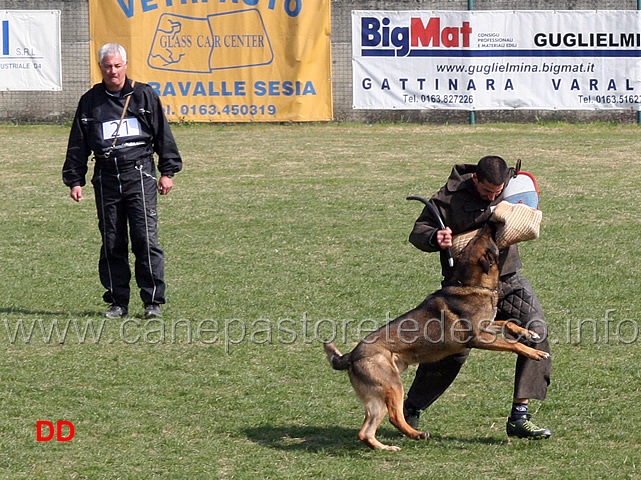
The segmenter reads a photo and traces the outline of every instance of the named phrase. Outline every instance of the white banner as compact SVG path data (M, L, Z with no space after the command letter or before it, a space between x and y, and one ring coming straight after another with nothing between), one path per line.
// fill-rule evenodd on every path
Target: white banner
M641 11L352 11L353 81L353 100L355 109L454 109L477 110L500 109L557 109L570 110L641 109Z
M0 91L13 90L36 90L57 91L62 90L61 55L60 24L60 10L47 11L33 10L17 11L0 10Z

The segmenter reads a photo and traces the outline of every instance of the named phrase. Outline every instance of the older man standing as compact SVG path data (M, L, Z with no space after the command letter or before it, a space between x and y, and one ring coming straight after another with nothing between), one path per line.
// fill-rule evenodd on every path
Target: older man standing
M135 275L144 307L145 318L161 317L160 305L165 303L164 254L157 241L157 193L168 194L173 186L173 176L182 169L182 161L159 98L149 85L131 80L127 76L127 53L121 45L109 42L99 50L99 63L103 81L97 84L81 97L70 134L66 158L63 168L63 181L71 190L70 197L78 202L82 199L88 160L92 152L96 161L92 181L94 189L102 243L99 264L100 280L106 291L102 298L111 306L104 315L110 319L128 316L131 272L128 257L128 228L135 257ZM158 155L159 180L157 176L153 153Z

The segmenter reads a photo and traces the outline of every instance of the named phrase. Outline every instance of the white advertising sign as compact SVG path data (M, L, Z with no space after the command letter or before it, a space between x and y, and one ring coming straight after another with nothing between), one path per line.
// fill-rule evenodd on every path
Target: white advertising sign
M352 11L353 99L355 109L462 109L467 110L536 109L589 110L622 109L640 110L641 103L641 11Z
M13 10L0 10L0 91L15 90L33 90L56 91L62 90L61 56L60 23L60 11L56 10L52 11L28 10L23 11Z

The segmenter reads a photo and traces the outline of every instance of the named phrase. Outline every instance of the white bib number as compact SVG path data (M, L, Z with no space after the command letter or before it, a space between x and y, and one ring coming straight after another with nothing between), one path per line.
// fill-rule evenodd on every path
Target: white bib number
M103 139L105 140L112 139L115 137L122 138L134 136L138 136L140 133L140 126L137 118L133 117L129 117L123 119L121 124L120 119L104 122L102 123Z

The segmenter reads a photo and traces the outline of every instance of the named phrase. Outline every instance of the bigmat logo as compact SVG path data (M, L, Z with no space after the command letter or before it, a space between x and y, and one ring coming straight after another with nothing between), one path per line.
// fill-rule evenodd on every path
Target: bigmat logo
M389 18L385 17L381 20L374 17L362 17L361 22L361 56L397 57L414 56L426 56L431 49L439 47L452 48L465 48L470 46L470 38L472 31L471 22L464 21L459 25L441 25L441 17L431 17L425 24L422 18L416 17L411 17L409 26L392 26ZM428 55L433 55L433 49Z

